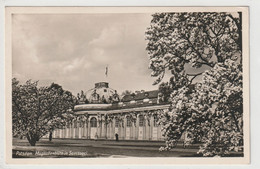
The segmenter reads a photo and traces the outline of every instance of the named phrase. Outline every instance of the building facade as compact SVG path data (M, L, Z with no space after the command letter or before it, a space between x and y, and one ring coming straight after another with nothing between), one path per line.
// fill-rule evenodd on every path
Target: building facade
M53 131L53 138L66 138L89 139L115 139L115 134L117 134L120 140L164 140L162 133L162 128L158 121L160 114L169 108L169 103L163 101L163 95L156 90L154 91L141 91L131 94L126 95L120 98L116 90L109 88L109 84L105 82L100 82L95 84L96 87L86 92L81 92L77 97L77 104L74 108L74 111L76 118L61 128Z

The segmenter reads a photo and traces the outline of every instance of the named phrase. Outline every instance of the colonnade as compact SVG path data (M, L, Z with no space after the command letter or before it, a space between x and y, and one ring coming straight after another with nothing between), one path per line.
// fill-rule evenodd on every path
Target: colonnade
M100 115L95 114L91 114L87 116L80 116L69 124L59 129L55 129L53 132L53 138L64 138L87 139L115 139L115 134L118 134L120 140L163 140L164 138L162 135L162 129L161 125L158 125L156 121L157 120L156 116L151 115L146 117L145 112L137 112L136 120L132 120L128 114L128 113L123 114L119 121L118 118L112 118L111 121L107 122L100 120Z

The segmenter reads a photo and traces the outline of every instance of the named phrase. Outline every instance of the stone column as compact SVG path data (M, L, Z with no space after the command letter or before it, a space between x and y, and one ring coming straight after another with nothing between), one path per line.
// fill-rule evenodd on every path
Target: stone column
M57 131L56 138L60 138L60 129L58 129L57 128L56 133Z
M123 121L123 127L124 125L123 132L123 138L125 141L126 137L126 126L127 120L126 116L124 116Z
M83 118L82 121L82 135L81 133L82 138L85 138L86 129L85 122L85 118Z
M149 135L150 131L150 127L148 122L148 118L150 117L146 116L145 127L145 139L148 140L149 140L149 136L151 135Z
M147 130L148 132L147 128L148 128L147 120L145 115L143 115L144 120L143 133L143 140L147 140L147 136L146 138L147 135Z
M70 125L70 138L73 138L73 120Z
M55 138L58 138L58 129L55 129Z
M113 122L111 122L110 125L110 139L114 138L113 137Z
M63 127L63 138L66 138L66 123Z
M134 136L133 132L134 132L133 128L134 124L134 122L131 122L130 133L130 140L134 139L133 134Z
M77 126L76 131L75 137L78 138L79 138L79 131L80 123L77 119L76 124L76 128Z
M108 123L104 124L105 129L104 127L104 134L105 132L104 137L106 139L108 139L107 130L108 132L108 124L106 124Z
M69 123L68 128L68 138L71 138L72 137L71 132L71 123Z
M58 129L56 129L55 132L55 138L58 138Z
M82 139L83 138L85 137L85 122L84 118L82 118L81 123L81 135L80 133Z
M58 138L58 129L55 129L55 138Z
M64 132L63 128L64 130L63 126L60 130L61 131L60 136L60 138L63 138L63 134Z
M59 129L56 129L56 138L59 138Z
M85 134L84 134L86 139L87 137L88 139L88 119L87 119L84 121L85 125L84 126L85 130Z
M101 134L101 138L105 138L105 123L107 122L104 122L102 123L102 127L101 132L102 130Z
M121 121L120 120L119 130L119 134L120 132L119 138L123 140L124 138L123 131L124 133L124 128Z
M112 122L112 129L111 138L114 139L115 135L115 119L113 119Z
M65 126L63 126L62 129L62 138L65 138Z
M86 133L85 128L85 120L83 118L82 123L82 135L81 133L83 139L84 137L85 139L85 131Z
M56 138L59 138L59 129L56 129Z
M77 120L73 123L75 123L74 126L74 138L78 138L78 131L77 133L78 129L78 121Z
M105 123L101 121L99 124L98 128L99 130L98 134L98 138L101 138L102 132L102 124Z
M69 127L68 129L68 124L66 122L65 133L65 138L69 138L69 129L68 131Z
M68 124L66 122L65 131L65 138L68 138Z
M132 126L133 130L133 135L132 139L135 140L136 140L136 120L135 123L134 122Z
M63 126L60 130L60 138L63 138Z
M120 135L119 133L119 137L122 141L124 139L124 135L123 134L124 128L122 122L123 121L119 121L120 125L119 123L119 131Z
M73 127L72 129L73 125L73 120L70 125L70 133L69 131L70 135L70 138L73 138Z
M153 116L148 117L150 118L150 125L149 129L150 127L149 132L150 130L149 135L149 140L152 140L152 136L153 126Z
M138 141L139 135L139 115L137 115L136 126L136 138Z
M80 124L79 127L79 138L80 138L84 137L82 135L83 131L83 127L84 125L82 120L78 123Z
M161 140L161 125L158 125L157 127L157 131L158 135L157 136L158 140Z
M75 126L76 122L74 119L73 126L73 138L76 138L76 124Z
M63 126L60 130L60 138L63 138Z
M52 138L55 138L56 134L55 128L52 133Z
M119 139L122 139L121 131L121 127L120 122L119 120L118 129Z
M120 129L121 127L120 131L121 139L124 140L125 136L124 138L125 125L124 127L125 123L124 125L125 121L125 120L123 117L123 123L121 120L120 125Z
M110 132L111 128L110 124L112 123L108 123L106 126L106 138L109 139L110 139Z
M106 138L109 139L110 137L110 124L109 122L106 126Z
M71 137L70 128L70 123L68 123L67 128L67 138L70 138Z
M91 132L90 119L90 117L87 121L87 131L88 131L87 135L88 133L87 138L90 139Z
M100 137L100 127L101 123L97 117L97 131L96 132L98 136L98 140Z

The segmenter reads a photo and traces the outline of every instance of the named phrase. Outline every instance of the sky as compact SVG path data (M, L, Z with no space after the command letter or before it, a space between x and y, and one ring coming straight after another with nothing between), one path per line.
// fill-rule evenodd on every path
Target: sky
M154 78L150 76L151 72L148 68L149 64L149 58L146 49L145 32L152 18L150 14L14 14L12 20L12 74L22 83L30 79L34 81L39 80L39 85L49 85L54 82L61 85L65 90L69 90L75 95L82 90L86 91L94 87L94 83L102 81L108 81L110 87L121 93L126 90L136 91L137 90L156 90L159 86L153 86ZM106 65L108 68L108 77L105 76Z

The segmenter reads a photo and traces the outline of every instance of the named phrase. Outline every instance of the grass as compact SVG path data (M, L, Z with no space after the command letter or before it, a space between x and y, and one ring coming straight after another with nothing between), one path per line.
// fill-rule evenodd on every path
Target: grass
M36 146L30 146L27 140L23 140L14 138L13 141L13 158L65 158L69 157L82 158L110 157L172 157L195 156L198 149L198 146L191 147L184 149L181 144L177 146L174 150L161 152L159 150L160 146L164 146L164 142L132 141L121 141L117 142L113 140L97 140L99 141L80 139L53 139L50 143L50 141L46 139L42 139L36 143Z

